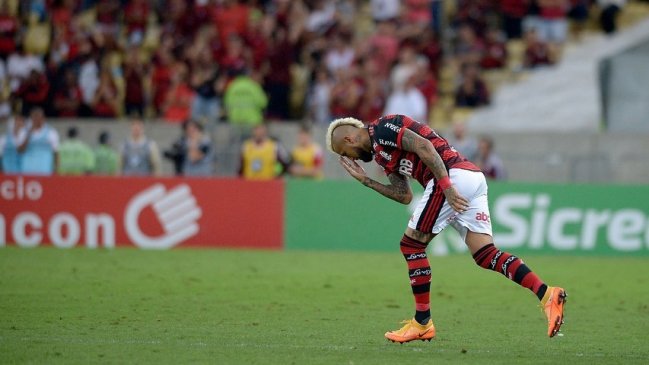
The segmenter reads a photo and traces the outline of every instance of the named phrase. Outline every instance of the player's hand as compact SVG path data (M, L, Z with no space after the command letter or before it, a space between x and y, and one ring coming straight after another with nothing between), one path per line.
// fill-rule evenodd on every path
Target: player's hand
M366 171L359 165L354 161L346 157L341 156L339 159L339 162L348 173L357 180L361 182L367 177Z
M461 195L455 188L456 187L452 186L445 190L444 189L444 193L447 201L451 208L457 212L461 213L467 210L469 206L468 200Z

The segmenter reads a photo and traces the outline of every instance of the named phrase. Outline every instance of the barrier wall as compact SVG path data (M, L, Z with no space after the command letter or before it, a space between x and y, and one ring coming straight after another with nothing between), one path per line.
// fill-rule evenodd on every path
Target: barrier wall
M0 175L0 245L12 242L23 247L32 247L47 243L62 248L85 246L90 248L129 245L150 249L165 249L175 247L244 247L278 249L282 247L284 190L283 181L253 182L232 179L122 178L98 177L16 177Z
M552 254L601 255L649 255L649 186L612 186L503 183L490 182L489 186L490 212L496 245L520 253L538 252ZM398 244L417 198L407 207L384 198L355 182L329 181L316 182L290 181L287 185L286 248L294 249L398 250ZM465 251L465 246L450 227L432 241L431 250L436 254ZM416 189L417 196L422 189Z
M134 246L149 249L164 249L176 247L237 247L271 249L385 251L397 251L399 241L422 188L413 185L416 195L411 206L405 206L384 198L354 181L308 181L298 180L254 182L231 179L212 179L0 176L0 246L12 243L25 248L48 244L63 248L79 246L96 247ZM615 186L500 183L489 184L490 213L496 244L517 253L531 253L589 255L624 255L647 256L649 252L649 186ZM464 244L451 228L433 240L430 250L437 255L466 251Z

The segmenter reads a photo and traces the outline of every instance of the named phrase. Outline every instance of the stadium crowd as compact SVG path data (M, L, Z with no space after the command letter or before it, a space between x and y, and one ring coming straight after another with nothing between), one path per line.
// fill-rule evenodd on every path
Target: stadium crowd
M474 108L490 103L490 89L485 73L509 67L509 43L518 42L524 46L522 67L532 68L554 64L568 35L569 17L579 26L588 18L591 0L410 0L237 0L6 0L0 2L0 118L7 119L37 111L45 117L137 118L158 119L187 126L183 141L191 136L193 149L208 155L203 126L222 121L251 129L270 120L304 120L321 125L336 117L351 116L368 122L383 114L402 113L428 123L433 111L443 98L456 107ZM443 91L439 81L444 70L452 70L452 92ZM600 1L619 8L623 1Z
M525 38L525 67L533 67L554 63L560 52L556 49L568 38L568 16L577 23L585 22L591 0L459 0L445 4L438 0L373 0L369 2L346 0L37 0L17 1L5 0L0 3L0 81L4 90L1 113L6 116L18 100L24 115L33 106L42 106L47 116L113 118L121 116L159 117L170 122L182 122L191 117L209 121L218 120L255 125L266 119L310 119L320 123L344 114L370 120L383 113L407 110L415 119L426 120L438 100L438 82L441 68L451 63L460 71L456 76L455 103L459 106L475 107L489 103L489 90L482 76L483 71L507 67L507 41ZM448 34L446 38L440 36L442 28ZM445 38L453 42L443 47Z

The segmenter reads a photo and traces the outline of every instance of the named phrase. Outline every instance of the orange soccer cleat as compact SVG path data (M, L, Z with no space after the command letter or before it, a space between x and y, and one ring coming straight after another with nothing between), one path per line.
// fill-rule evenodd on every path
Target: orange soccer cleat
M420 324L414 319L401 321L405 325L398 330L387 332L386 331L385 336L389 341L402 343L416 340L429 341L435 337L435 328L431 319L425 326Z
M564 322L563 310L567 295L564 289L559 287L548 287L543 299L541 302L543 310L548 319L548 337L554 337L559 331L561 326Z

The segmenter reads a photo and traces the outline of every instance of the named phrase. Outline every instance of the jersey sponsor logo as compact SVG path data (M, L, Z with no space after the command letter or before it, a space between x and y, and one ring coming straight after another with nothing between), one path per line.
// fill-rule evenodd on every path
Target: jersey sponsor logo
M511 280L511 275L508 275L507 271L508 267L517 257L512 255L501 265L502 273L502 274L508 276Z
M476 214L476 220L486 222L490 222L490 216L487 214L483 212L480 212Z
M380 151L379 153L382 157L388 161L391 161L392 160L392 156L388 153L384 151Z
M397 133L399 133L401 129L402 128L394 124L390 123L386 123L384 126L389 129Z
M431 275L431 269L423 269L417 268L419 269L415 269L410 276L411 278L414 277L425 275Z
M400 160L400 165L398 170L400 174L407 176L412 176L413 168L413 162L405 158L404 158Z
M379 144L386 146L393 147L397 148L397 144L395 142L387 140L379 139Z
M498 251L497 253L491 261L490 263L491 267L491 270L494 270L496 266L498 260L503 253L502 251Z
M408 261L419 259L426 258L427 256L425 252L421 252L423 253L414 253L409 255L406 259Z

